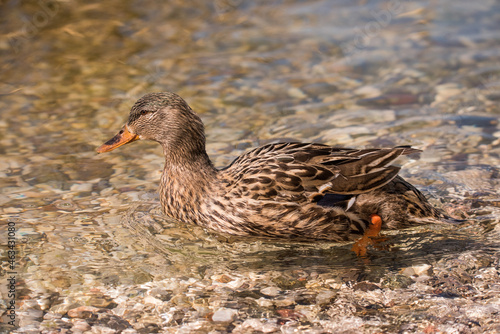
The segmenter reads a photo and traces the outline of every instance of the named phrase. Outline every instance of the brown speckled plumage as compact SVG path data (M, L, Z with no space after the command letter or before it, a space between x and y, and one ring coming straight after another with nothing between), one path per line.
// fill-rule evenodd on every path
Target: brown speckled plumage
M324 240L341 241L354 239L365 231L370 221L371 213L381 216L384 228L397 229L448 218L432 207L417 189L397 175L401 168L390 165L397 157L420 151L407 146L384 149L360 149L336 148L320 144L306 143L287 143L269 144L250 151L240 156L227 167L219 170L214 167L205 150L205 139L203 123L182 98L172 93L152 93L144 96L133 106L128 120L122 131L100 148L98 152L105 152L137 139L147 139L157 141L162 145L165 156L165 166L160 185L160 198L165 214L180 221L196 224L220 232L241 236L277 237L301 240Z

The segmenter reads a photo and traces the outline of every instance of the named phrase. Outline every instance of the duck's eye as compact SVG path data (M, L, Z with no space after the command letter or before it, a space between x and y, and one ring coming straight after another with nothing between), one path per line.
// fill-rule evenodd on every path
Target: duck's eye
M149 111L143 110L140 111L140 112L141 117L143 115L145 115L149 113Z

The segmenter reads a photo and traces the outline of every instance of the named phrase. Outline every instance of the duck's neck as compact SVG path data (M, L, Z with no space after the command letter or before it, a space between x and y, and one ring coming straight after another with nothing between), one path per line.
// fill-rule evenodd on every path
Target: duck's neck
M167 215L182 221L190 221L194 220L193 213L197 212L202 202L210 193L213 183L216 178L217 171L211 162L205 151L191 155L178 155L172 154L166 150L165 155L165 165L160 184L160 196L162 207Z
M182 155L182 156L171 154L165 151L165 160L164 173L183 179L189 180L190 176L194 180L198 180L199 178L206 179L206 177L214 177L217 171L206 152L202 152L189 155Z

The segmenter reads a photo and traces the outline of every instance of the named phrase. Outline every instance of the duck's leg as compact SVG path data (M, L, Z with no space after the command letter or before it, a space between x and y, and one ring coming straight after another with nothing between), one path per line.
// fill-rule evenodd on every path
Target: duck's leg
M355 242L351 250L357 254L355 255L362 256L360 257L366 256L367 250L367 246L375 244L373 238L378 236L381 230L382 226L382 220L380 216L376 214L371 214L371 221L367 229L359 240Z

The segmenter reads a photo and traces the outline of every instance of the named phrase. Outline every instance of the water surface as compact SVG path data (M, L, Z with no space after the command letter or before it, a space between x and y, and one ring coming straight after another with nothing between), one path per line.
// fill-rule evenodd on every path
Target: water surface
M468 332L499 331L499 236L499 58L500 7L493 1L270 1L217 0L212 2L174 1L161 5L153 1L61 2L2 2L1 61L0 199L2 259L8 260L8 221L16 225L16 333L49 333L51 329L89 330L99 326L123 333L226 332L409 332ZM121 127L135 99L152 91L174 91L183 96L205 121L209 155L220 168L249 148L272 141L297 140L356 147L411 145L424 150L419 160L405 160L402 175L421 189L438 208L470 221L459 226L436 225L385 233L386 240L362 259L350 251L352 244L308 244L251 240L235 240L164 219L155 195L163 162L161 149L156 143L136 143L105 155L97 155L94 150ZM1 283L3 328L7 331L8 284ZM5 283L12 270L3 265L1 273Z

